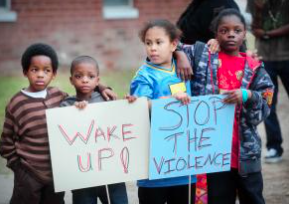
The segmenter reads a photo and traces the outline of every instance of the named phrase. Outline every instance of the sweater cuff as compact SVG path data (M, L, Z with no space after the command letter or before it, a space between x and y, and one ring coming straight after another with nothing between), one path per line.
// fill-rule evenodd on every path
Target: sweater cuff
M246 104L251 104L252 105L256 102L258 101L258 94L256 92L252 91L251 90L252 96L247 100Z

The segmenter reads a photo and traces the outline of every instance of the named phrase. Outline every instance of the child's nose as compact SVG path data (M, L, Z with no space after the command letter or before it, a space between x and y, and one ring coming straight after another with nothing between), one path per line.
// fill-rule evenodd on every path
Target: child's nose
M154 43L153 45L152 43L151 50L156 50L157 45Z
M233 31L229 31L229 37L235 37L235 32Z
M42 71L39 71L37 76L40 77L42 77L46 74Z
M82 80L83 82L87 82L88 81L88 77L83 77Z

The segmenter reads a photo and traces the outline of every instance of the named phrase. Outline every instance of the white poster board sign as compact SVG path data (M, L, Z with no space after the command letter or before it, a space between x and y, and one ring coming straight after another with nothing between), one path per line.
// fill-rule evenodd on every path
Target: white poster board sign
M141 98L131 104L124 100L91 104L87 106L84 110L79 110L73 106L69 107L46 110L52 164L54 184L56 192L89 187L148 178L149 130L150 132L149 112L146 98Z

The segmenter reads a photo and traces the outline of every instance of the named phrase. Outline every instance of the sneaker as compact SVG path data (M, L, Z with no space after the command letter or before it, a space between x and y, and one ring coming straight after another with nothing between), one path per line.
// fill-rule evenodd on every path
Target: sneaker
M269 149L266 154L265 157L265 163L277 163L281 161L282 159L281 155L279 155L276 149Z

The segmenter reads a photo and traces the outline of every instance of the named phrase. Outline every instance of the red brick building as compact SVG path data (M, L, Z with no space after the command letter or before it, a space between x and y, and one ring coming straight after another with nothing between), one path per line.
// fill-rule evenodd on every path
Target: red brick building
M15 68L19 69L21 55L27 46L36 42L44 42L52 45L57 50L61 64L69 64L74 57L85 54L93 56L99 61L101 68L115 69L132 68L139 66L144 57L144 50L138 37L138 31L144 22L151 19L161 18L165 18L175 22L191 0L0 0L0 70Z

